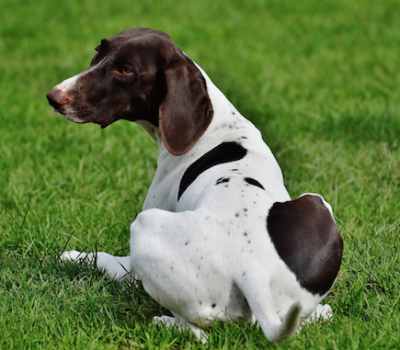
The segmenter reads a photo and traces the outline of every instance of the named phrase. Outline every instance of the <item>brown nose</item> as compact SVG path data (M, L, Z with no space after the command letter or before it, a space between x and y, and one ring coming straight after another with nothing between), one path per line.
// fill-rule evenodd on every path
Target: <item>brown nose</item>
M50 105L55 109L59 109L64 106L65 106L70 103L70 99L66 93L57 88L54 88L46 94L46 96L48 100Z

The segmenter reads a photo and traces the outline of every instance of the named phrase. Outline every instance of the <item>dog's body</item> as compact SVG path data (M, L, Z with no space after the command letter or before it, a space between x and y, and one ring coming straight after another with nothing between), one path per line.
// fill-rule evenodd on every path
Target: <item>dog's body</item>
M88 70L58 85L47 95L50 103L56 110L75 122L96 122L104 127L119 119L127 119L141 124L157 142L159 147L158 167L143 208L131 226L130 257L117 258L105 253L96 253L96 263L114 277L121 279L130 271L142 280L146 291L161 304L172 311L177 320L162 316L156 320L167 325L178 323L185 324L199 337L201 333L199 326L207 326L211 320L234 320L253 316L270 340L277 341L290 337L296 330L300 318L312 314L316 317L329 317L330 306L322 307L319 303L331 288L340 267L342 252L342 239L333 219L331 208L320 196L308 194L291 201L283 182L281 171L269 148L263 141L259 131L235 109L204 72L185 56L166 34L138 27L103 41ZM64 253L63 258L94 257L73 251ZM93 81L100 76L104 79L98 87Z

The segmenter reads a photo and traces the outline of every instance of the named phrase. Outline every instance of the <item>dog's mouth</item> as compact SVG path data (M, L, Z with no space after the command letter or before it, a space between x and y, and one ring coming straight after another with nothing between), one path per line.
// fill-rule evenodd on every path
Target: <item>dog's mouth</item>
M94 111L95 110L89 109L78 111L73 111L65 109L55 109L53 110L60 114L67 119L75 123L82 124L89 123L91 122L100 125L102 129L103 129L110 125L115 121L111 119L100 119L96 120L96 118L87 118L91 115L93 115Z
M104 121L95 122L95 123L100 125L102 129L104 129L110 125L115 121L113 120L105 120L107 121L102 120Z
M100 125L103 129L113 123L116 119L102 113L102 110L97 108L91 104L83 102L81 96L74 96L73 92L70 92L57 86L49 91L46 95L50 105L54 111L63 116L67 119L75 123L82 124L89 123L91 122Z
M81 124L87 123L91 121L92 120L88 120L84 117L86 117L91 114L92 114L92 110L73 111L66 109L60 108L62 109L57 109L53 108L55 112L59 113L67 119L76 123Z

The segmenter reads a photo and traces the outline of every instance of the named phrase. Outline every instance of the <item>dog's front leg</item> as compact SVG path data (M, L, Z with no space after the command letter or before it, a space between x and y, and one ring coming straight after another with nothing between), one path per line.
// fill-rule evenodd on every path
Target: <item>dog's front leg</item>
M135 277L131 268L130 256L124 257L117 257L103 252L91 253L86 253L73 250L65 252L60 256L60 260L63 261L73 260L74 261L86 261L90 263L95 264L99 269L103 270L112 278L122 282L123 280L128 279L134 279Z

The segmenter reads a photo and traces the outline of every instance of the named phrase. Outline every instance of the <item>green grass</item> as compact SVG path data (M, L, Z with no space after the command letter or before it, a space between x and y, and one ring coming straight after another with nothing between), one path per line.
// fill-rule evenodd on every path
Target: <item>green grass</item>
M398 22L400 3L394 0L376 2L299 0L243 1L236 0L166 1L23 0L0 1L0 349L206 349L187 333L182 334L148 325L151 317L166 312L148 297L142 288L125 290L89 265L58 264L58 256L63 250L106 251L113 254L128 254L129 224L139 212L156 166L157 147L139 126L121 121L104 130L94 125L77 125L57 116L48 105L44 95L54 85L86 68L100 39L134 26L145 26L166 31L190 57L200 64L243 114L259 127L282 167L287 187L293 197L308 191L321 193L332 205L345 242L343 265L336 284L326 300L334 310L334 322L311 324L291 340L279 346L269 343L259 328L244 323L215 326L209 333L211 349L397 349L400 330L400 224L400 38Z

